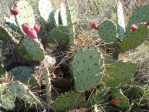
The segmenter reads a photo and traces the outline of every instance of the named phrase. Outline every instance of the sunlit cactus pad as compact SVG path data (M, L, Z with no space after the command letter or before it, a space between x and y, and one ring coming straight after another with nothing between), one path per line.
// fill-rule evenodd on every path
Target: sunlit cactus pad
M53 22L54 16L54 9L50 0L39 0L38 5L38 9L42 18L47 22Z
M98 31L101 38L104 42L109 43L115 42L115 41L117 37L116 38L117 34L117 30L116 26L112 21L108 20L104 21L99 27L99 31Z
M137 64L131 63L129 62L127 63L119 61L116 61L112 63L108 65L107 65L106 69L106 73L107 73L104 78L104 82L105 82L107 86L111 87L115 87L119 86L119 85L124 83L132 79L134 75L135 71L136 73L137 68Z
M62 111L60 112L64 111L67 111L73 109L74 109L81 106L81 104L83 104L85 100L85 99L81 94L74 91L69 91L71 92L65 92L67 93L63 94L57 98L53 105L54 105L54 106L57 111Z
M35 105L40 104L40 100L35 96L33 92L31 92L29 88L24 84L20 82L11 82L13 83L9 83L8 87L8 91L13 94L13 96L17 97L17 98L21 99L27 103L31 104L31 107L34 103Z
M74 78L75 85L75 89L80 92L83 92L91 89L92 88L93 88L100 83L102 76L100 73L102 69L103 65L103 61L101 55L101 54L95 46L90 46L86 47L82 47L74 56L72 64L72 70Z
M120 46L120 52L124 52L129 50L134 49L138 46L144 41L146 41L144 40L148 38L149 31L148 33L149 30L146 25L140 25L138 30L134 31L133 31L129 33L128 34L121 43Z
M67 17L69 18L71 18L71 22L74 23L77 21L77 17L78 11L77 1L75 0L67 0L68 9L70 13L71 14ZM71 17L69 17L69 16L70 16Z
M18 2L17 3L17 7L19 7L20 11L20 13L15 17L17 18L17 22L19 25L20 29L22 29L22 24L27 23L32 27L34 27L35 23L35 19L32 7L31 6L27 1L23 0L22 0Z

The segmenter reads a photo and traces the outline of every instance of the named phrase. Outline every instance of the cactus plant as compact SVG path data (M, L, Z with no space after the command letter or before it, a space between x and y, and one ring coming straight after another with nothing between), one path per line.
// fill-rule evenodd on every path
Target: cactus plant
M28 61L32 61L39 62L43 60L44 58L44 50L42 44L28 38L29 37L24 37L21 41L17 47L17 51L20 56L24 59Z
M105 41L107 43L112 43L116 41L117 35L117 30L116 26L112 21L108 20L105 21L101 24L99 28L99 32L98 32L103 41Z
M17 80L18 80L23 83L26 84L28 83L29 78L31 78L33 74L33 70L30 68L26 66L21 66L13 68L10 72L13 77Z
M99 103L103 103L105 99L104 99L106 94L107 94L110 89L110 88L106 86L103 86L101 87L95 90L97 91L94 93L93 94L86 102L83 107L85 106L86 107L91 107L91 106Z
M73 36L74 38L73 34L74 35L71 28L68 26L60 26L56 28L54 28L50 33L49 31L48 42L53 43L61 44L65 43L69 44L67 43L73 43L74 39Z
M0 77L4 76L6 72L2 64L0 66Z
M144 40L148 38L148 29L146 25L140 25L138 30L137 30L133 32L128 33L128 34L120 44L120 52L124 52L135 48L141 44L143 41L144 43Z
M82 92L89 90L92 88L93 88L97 85L98 85L101 80L102 76L100 73L102 69L103 65L103 62L102 55L97 49L95 46L89 46L87 47L83 47L75 54L72 64L72 71L74 76L75 88L77 91Z
M8 90L11 94L12 92L12 95L20 99L21 99L27 103L28 103L32 106L33 105L41 105L41 103L39 99L35 96L33 92L31 92L29 88L27 86L20 82L11 82L13 83L9 83L7 87L8 87Z
M123 8L121 1L118 0L117 7L117 17L118 25L119 39L122 40L123 40L123 39L125 36L126 31L125 24L125 19L124 15Z
M51 23L55 22L54 17L54 9L50 0L39 0L38 5L38 9L42 18L48 23L50 23L51 21ZM46 6L45 4L46 2Z
M111 87L115 87L119 86L119 85L124 83L128 81L133 78L133 76L137 69L137 64L131 63L129 62L127 63L119 61L116 61L106 66L106 74L103 80L107 86Z
M0 25L0 40L8 42L18 42L11 34L7 29Z
M72 91L70 92L66 92L68 93L63 94L56 99L56 100L53 104L54 106L57 111L65 111L73 109L78 107L83 104L85 100L83 96L79 93Z
M120 109L124 109L124 110L129 108L130 105L129 102L128 98L125 96L121 90L117 89L113 88L115 89L112 89L111 96L111 100L117 100L120 102L116 104L113 105L116 107Z
M143 6L142 6L135 11L134 12L131 17L128 23L127 30L128 33L131 31L129 30L131 25L134 24L139 24L143 22L149 22L149 14L148 16L149 5L145 5Z
M15 97L10 93L8 92L0 96L0 100L2 103L1 102L2 108L3 108L7 110L13 110L15 106Z
M23 0L22 0L18 2L17 3L17 7L20 8L20 12L16 17L16 22L21 30L22 30L22 25L25 23L27 23L33 28L35 24L35 19L32 7L30 5L27 1Z

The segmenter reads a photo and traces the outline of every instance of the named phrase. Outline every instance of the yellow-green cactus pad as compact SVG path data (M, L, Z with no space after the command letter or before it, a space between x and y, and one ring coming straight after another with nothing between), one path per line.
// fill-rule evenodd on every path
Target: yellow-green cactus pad
M79 93L72 91L70 92L66 92L66 93L59 96L54 103L55 104L53 104L56 110L56 111L61 112L66 111L77 108L78 106L79 108L81 104L85 102L85 98Z
M148 14L149 9L149 5L146 5L142 6L135 10L130 19L128 23L127 32L130 32L130 28L132 24L139 24L143 22L149 22L149 12Z
M14 96L20 99L21 99L27 103L31 104L31 105L35 104L36 105L41 103L39 99L35 96L33 92L31 92L29 88L24 84L20 82L11 82L13 83L9 83L8 87L8 91Z
M106 84L107 86L112 87L116 87L132 79L134 75L135 71L136 73L137 68L137 64L131 63L129 62L127 63L119 61L116 61L106 66L106 73L107 73L104 78L103 80Z
M35 19L33 10L31 6L27 1L23 0L22 0L18 2L17 1L17 6L20 10L20 13L16 16L17 22L20 28L21 29L22 29L22 25L25 23L27 23L33 28L35 24Z
M0 25L0 40L8 42L16 42L16 40L7 29Z
M130 32L128 34L121 43L120 46L120 52L124 52L129 50L134 49L138 46L148 38L148 33L149 35L148 30L148 29L146 25L140 25L138 30Z

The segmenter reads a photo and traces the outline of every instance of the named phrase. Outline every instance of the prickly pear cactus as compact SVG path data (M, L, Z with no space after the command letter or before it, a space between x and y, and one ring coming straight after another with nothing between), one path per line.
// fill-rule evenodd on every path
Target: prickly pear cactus
M140 100L143 96L144 92L142 88L143 87L136 86L134 86L130 88L129 89L127 93L127 97L132 100Z
M33 105L41 104L40 100L35 96L33 92L31 92L29 88L27 86L20 82L11 82L13 83L9 83L8 87L8 91L13 94L13 96L17 97L17 98L21 99L27 103L28 103L32 106Z
M116 103L118 104L113 104L114 106L120 109L128 109L130 105L129 102L128 98L125 96L121 90L117 89L114 88L111 93L111 101L114 100L116 100L120 101ZM111 103L112 103L113 102L111 102Z
M68 25L67 16L67 11L66 4L64 4L63 1L60 5L60 19L62 23L63 26L67 26Z
M116 26L112 21L108 20L105 21L100 25L99 30L98 32L102 40L107 43L112 43L116 41L117 35L117 30Z
M148 12L149 8L149 5L144 5L146 6L142 6L135 11L134 12L131 17L128 23L127 32L130 32L130 26L133 24L139 24L143 22L149 22L149 16Z
M1 104L2 108L6 109L7 110L13 110L15 106L15 98L11 93L7 92L6 93L0 96L0 100L2 104L2 106Z
M77 108L78 107L79 107L84 103L85 99L81 94L73 91L69 92L68 92L62 95L57 98L53 105L54 105L55 109L58 111L66 111Z
M50 0L39 0L38 5L38 9L39 11L41 16L47 23L52 22L52 23L55 22L54 17L54 9Z
M102 55L97 49L95 46L90 46L86 47L82 47L74 56L72 64L72 69L75 85L75 89L80 92L83 92L91 89L95 87L100 83L102 76L100 73L102 69L103 65L103 62Z
M0 40L8 42L17 42L17 41L11 34L7 29L0 25Z
M77 2L76 0L67 0L67 4L69 12L68 16L68 24L70 24L70 21L69 20L71 20L71 22L72 24L76 22L77 20L78 9ZM70 18L71 18L72 19L70 19Z
M26 61L30 61L41 62L44 58L44 50L42 44L28 38L29 37L24 37L21 41L17 47L17 51L21 58L25 59Z
M61 44L65 43L69 44L67 43L73 43L74 39L74 36L72 35L74 35L71 28L68 26L60 26L58 27L53 29L49 34L48 38L48 42L53 43Z
M148 38L148 33L149 35L148 31L149 31L146 25L140 25L138 30L134 31L133 31L129 33L128 34L121 43L120 46L120 52L124 52L129 50L134 49L138 46L144 41Z
M14 101L15 103L15 98L12 94L7 91L7 84L6 83L2 83L1 85L0 83L0 97L1 107L7 110L13 110L13 109L15 106Z
M32 27L34 27L35 23L35 19L32 7L31 6L27 1L23 0L17 2L17 6L20 10L20 12L16 17L16 22L19 26L21 30L22 28L22 24L27 23Z
M3 66L4 65L0 64L0 77L1 77L5 75L5 71Z
M104 101L105 96L109 90L110 88L106 86L102 86L102 87L97 89L95 93L91 96L85 104L85 107L91 107L91 106L96 104L99 103L103 103Z
M103 80L106 84L107 86L111 87L115 87L119 86L119 85L124 83L128 81L133 78L135 71L136 73L137 68L137 64L131 63L129 62L127 63L119 61L116 61L106 66L106 70L105 70L107 74L105 76Z
M119 39L122 40L123 40L123 39L125 36L126 29L125 26L125 19L124 15L123 8L121 1L118 0L117 5L117 17L118 25Z
M13 68L10 72L13 77L17 80L18 80L23 83L27 84L30 77L32 77L33 73L33 69L29 68L31 67L24 66L21 66Z

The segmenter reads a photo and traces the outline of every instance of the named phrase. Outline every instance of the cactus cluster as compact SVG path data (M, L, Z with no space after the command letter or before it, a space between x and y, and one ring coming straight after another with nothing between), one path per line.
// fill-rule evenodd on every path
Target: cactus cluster
M90 107L96 104L105 103L123 111L132 109L132 101L141 99L145 90L140 87L132 87L126 92L123 91L121 87L132 80L138 68L137 63L119 61L115 56L135 48L141 44L144 40L148 38L149 30L146 24L149 20L147 12L149 8L149 5L140 7L132 16L129 20L127 30L126 28L124 18L122 5L120 1L118 0L117 7L117 24L116 24L110 20L106 20L95 30L98 30L99 36L103 41L106 44L114 46L114 52L109 54L103 49L96 45L79 46L75 44L75 28L74 24L77 20L77 12L78 12L76 0L60 0L56 1L48 0L36 0L40 16L44 20L42 21L45 26L54 25L54 28L47 29L45 40L47 39L46 46L40 37L40 33L45 35L45 31L42 31L43 27L41 27L41 32L39 26L37 25L32 7L26 0L19 0L13 4L18 10L13 9L11 12L14 17L14 21L8 20L7 18L6 22L11 28L21 35L19 40L12 35L8 29L1 25L0 26L0 40L14 45L15 46L14 50L17 55L15 58L18 60L20 65L13 67L9 70L5 70L5 66L3 66L3 61L1 62L0 71L0 77L8 80L0 84L0 103L2 108L7 111L15 109L17 105L15 101L19 99L32 107L39 107L47 111L50 109L60 112L82 107ZM54 45L58 46L57 49L53 48L52 51L56 51L59 47L64 45L66 47L70 46L67 52L71 51L71 55L65 57L65 58L69 57L69 64L63 63L66 60L61 59L60 65L55 65L56 62L60 62L58 58L54 59L54 57L47 58L48 51L46 49L48 45ZM62 76L63 83L54 84L53 79L62 73L64 72ZM63 90L54 85L63 85L66 83L71 85L70 90ZM133 24L137 24L139 28L134 31L130 31L130 26ZM34 93L34 88L42 89L36 93ZM55 94L58 91L63 94ZM37 71L35 68L41 68ZM63 65L62 68L57 67ZM59 73L56 74L57 70Z

